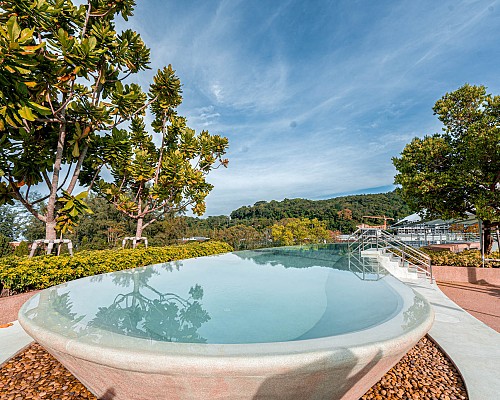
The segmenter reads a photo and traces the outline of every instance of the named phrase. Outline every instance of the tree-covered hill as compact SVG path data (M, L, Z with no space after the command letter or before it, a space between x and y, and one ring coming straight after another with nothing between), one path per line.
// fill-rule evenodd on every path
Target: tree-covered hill
M176 243L183 237L204 236L229 242L236 248L251 248L268 245L272 226L287 218L301 218L316 219L326 223L327 229L349 233L355 230L359 223L381 224L383 221L363 219L363 215L385 215L396 220L410 214L409 208L396 192L387 193L345 196L326 200L288 199L281 201L260 201L252 206L244 206L233 211L230 216L224 215L199 218L184 216L170 216L161 218L157 223L147 227L145 233L151 245L159 246ZM76 249L96 249L113 248L121 245L121 239L125 236L132 236L135 231L134 224L103 199L91 194L87 201L94 214L83 216L74 233L65 235L65 238L71 239ZM10 240L23 238L29 241L42 238L44 234L43 226L39 221L20 212L15 206L3 205L0 209L0 228L7 225L11 230L0 229L0 236L4 235ZM10 216L15 214L19 217L13 220Z
M326 200L288 199L281 201L260 201L251 206L243 206L230 213L231 221L258 226L272 225L272 221L278 221L284 218L316 218L327 222L327 228L334 230L340 230L344 232L352 231L356 225L363 222L373 224L382 224L383 221L363 219L363 215L384 215L396 220L404 217L411 213L409 208L396 191L386 193L343 196Z

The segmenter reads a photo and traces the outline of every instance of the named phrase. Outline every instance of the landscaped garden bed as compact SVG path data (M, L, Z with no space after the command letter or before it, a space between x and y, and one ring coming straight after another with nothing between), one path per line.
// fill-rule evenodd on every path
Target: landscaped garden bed
M430 256L433 265L446 266L469 267L482 267L483 265L481 254L479 250L466 250L459 253L454 253L447 250L438 251L426 249L425 247L420 249ZM490 254L485 256L486 259L491 260L500 260L500 252L493 252ZM485 262L485 267L491 267L493 268L500 267L500 261Z
M171 261L217 254L228 252L233 250L231 246L222 242L211 241L202 243L192 243L184 245L118 250L84 251L77 253L72 257L66 255L60 256L41 256L32 258L11 256L0 259L0 288L4 295L19 293L45 288L83 277Z

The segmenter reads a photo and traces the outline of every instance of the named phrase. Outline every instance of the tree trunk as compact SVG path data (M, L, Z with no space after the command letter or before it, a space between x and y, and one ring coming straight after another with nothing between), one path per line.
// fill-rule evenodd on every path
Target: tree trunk
M46 223L46 240L52 240L57 238L55 229L56 221L55 223L56 214L55 207L57 199L57 193L59 182L59 175L61 170L64 147L66 131L66 125L64 121L60 125L60 129L55 160L53 167L53 174L50 188L50 195L47 202ZM64 111L63 116L64 118Z
M138 238L142 237L143 225L143 218L138 218L137 222L136 233L135 235L137 239ZM136 247L136 243L133 247L134 248Z
M493 242L493 237L492 232L493 224L489 221L483 221L483 241L484 253L486 254L490 254L492 250Z
M46 222L46 229L45 238L48 240L53 240L57 239L57 234L55 229L56 223L55 218L54 220Z

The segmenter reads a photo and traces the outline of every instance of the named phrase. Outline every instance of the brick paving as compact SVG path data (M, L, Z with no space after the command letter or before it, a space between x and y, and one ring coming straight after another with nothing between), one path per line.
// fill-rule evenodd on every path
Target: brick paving
M500 332L500 286L485 284L479 284L456 282L437 282L439 287L445 295L470 314L498 332Z
M33 291L31 292L18 294L16 295L4 297L0 297L0 325L6 324L13 321L17 320L17 315L19 310L24 303L32 296L39 291Z

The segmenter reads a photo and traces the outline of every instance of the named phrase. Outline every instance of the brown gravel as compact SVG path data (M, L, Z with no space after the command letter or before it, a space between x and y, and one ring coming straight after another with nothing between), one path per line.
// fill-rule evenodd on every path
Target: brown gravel
M379 400L384 399L438 399L442 400L459 399L468 399L462 378L454 366L448 359L430 339L424 337L376 384L360 399L364 400L373 399Z
M96 400L96 397L89 392L75 377L54 358L49 354L38 344L34 343L25 350L11 360L0 369L0 400L18 400L25 399L42 400L40 399L49 400L89 399Z
M410 352L361 398L362 400L375 399L412 399L430 399L435 400L468 399L462 379L452 364L429 339L423 338ZM54 399L63 400L75 399L96 400L96 397L86 390L84 386L56 360L39 345L35 343L11 360L0 369L0 400L19 400L23 399L44 400Z

